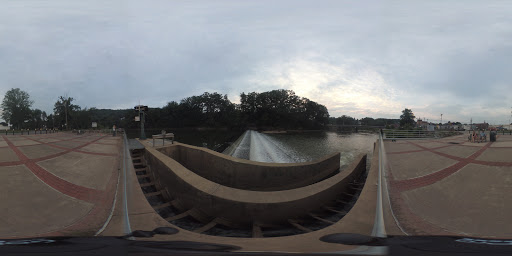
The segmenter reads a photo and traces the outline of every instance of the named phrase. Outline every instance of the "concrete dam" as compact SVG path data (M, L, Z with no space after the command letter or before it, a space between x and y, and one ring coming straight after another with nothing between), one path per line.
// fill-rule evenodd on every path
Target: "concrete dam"
M301 160L294 152L266 135L253 131L247 131L223 154L204 148L177 143L163 147L132 148L131 152L134 166L140 186L149 203L164 220L178 227L195 233L215 236L256 238L261 237L276 237L310 233L331 226L344 218L354 205L362 190L367 176L366 155L362 154L347 168L340 170L340 153L335 153L313 161L296 163Z

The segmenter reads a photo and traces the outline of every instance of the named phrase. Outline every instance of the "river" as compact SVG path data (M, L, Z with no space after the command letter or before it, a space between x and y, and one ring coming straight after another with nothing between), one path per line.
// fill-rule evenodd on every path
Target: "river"
M351 163L359 153L367 153L370 160L373 150L373 144L377 138L377 134L371 133L341 133L326 131L295 133L268 134L251 131L204 130L190 129L172 129L167 131L175 134L176 141L196 146L205 147L220 152L224 152L235 157L262 162L291 163L300 162L308 162L336 152L341 152L340 164L343 167ZM133 130L127 130L128 137L133 138L139 137L140 131L135 129ZM159 134L162 129L147 129L146 134L147 138L151 138L151 134Z
M323 131L319 132L268 134L261 133L254 131L247 131L229 148L225 152L225 153L239 158L262 162L288 163L305 162L312 161L333 153L340 152L341 156L340 162L342 167L351 163L358 154L365 153L369 154L371 160L373 149L373 145L377 138L377 134L365 133L339 134L341 133Z

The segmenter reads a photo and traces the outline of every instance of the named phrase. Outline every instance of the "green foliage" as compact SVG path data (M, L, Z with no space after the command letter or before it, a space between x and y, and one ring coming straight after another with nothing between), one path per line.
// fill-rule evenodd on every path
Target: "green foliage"
M54 114L55 124L56 128L61 128L70 129L74 126L77 126L77 113L81 110L80 106L72 104L73 98L69 97L60 96L58 100L54 106Z
M318 129L326 126L329 122L329 115L326 107L306 98L299 98L292 90L274 90L272 91L260 93L252 92L248 94L242 93L240 96L240 104L239 108L241 113L241 121L251 126L279 128L306 129Z
M184 98L179 102L173 101L161 108L149 108L146 114L145 125L147 129L197 127L226 128L239 129L250 127L285 129L321 129L329 123L329 115L326 107L308 99L299 97L292 90L275 90L267 92L259 93L253 92L241 94L241 104L233 104L226 95L206 92L200 95ZM109 109L83 108L73 103L74 98L60 96L54 106L54 113L49 115L38 109L30 110L31 101L25 109L26 113L22 119L21 124L25 124L26 128L87 129L91 128L92 122L96 122L99 129L110 128L114 125L128 129L134 129L139 127L140 123L133 120L137 114L133 109L113 110ZM28 101L28 93L25 97Z
M26 128L35 129L41 129L46 127L45 122L46 124L46 114L45 112L38 109L32 109L30 115L30 119L26 123L28 127Z
M412 110L406 108L402 111L402 115L400 117L400 127L406 129L411 129L414 127L415 123L414 118L415 120L415 117L412 111Z
M8 91L7 91L5 95L1 105L3 109L2 118L6 121L12 124L14 128L21 129L26 127L25 121L30 120L32 113L30 109L33 103L30 99L30 97L28 93L17 88L14 88Z
M355 125L357 124L357 120L354 118L349 116L343 115L340 117L336 118L336 124L339 125Z
M344 125L349 126L356 125L360 122L360 125L365 126L391 127L392 124L397 124L399 123L399 119L378 118L376 119L370 117L366 117L359 120L359 122L358 121L358 120L352 117L344 115L340 117L334 118L330 118L330 124L335 125L339 125L343 126Z

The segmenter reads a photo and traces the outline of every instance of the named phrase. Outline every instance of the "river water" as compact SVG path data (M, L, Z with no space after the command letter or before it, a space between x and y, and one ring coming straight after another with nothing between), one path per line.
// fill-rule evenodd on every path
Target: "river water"
M354 160L356 156L362 153L367 153L370 160L373 149L373 145L377 138L377 134L363 133L342 134L334 132L318 132L274 134L265 134L254 131L247 131L229 148L224 152L230 155L239 158L262 162L289 163L305 162L312 161L333 153L341 152L341 157L340 162L342 167L346 166Z
M174 133L177 141L187 144L208 148L219 152L223 152L239 158L262 162L291 163L312 161L333 153L341 152L340 164L343 167L351 163L359 153L367 153L370 160L373 150L373 144L377 138L377 134L367 133L339 133L326 131L295 133L271 134L260 133L255 131L204 130L190 129L168 129L168 132ZM139 137L140 131L136 129L132 130L127 130L128 137L133 138ZM146 136L150 139L152 134L159 134L162 129L146 129Z

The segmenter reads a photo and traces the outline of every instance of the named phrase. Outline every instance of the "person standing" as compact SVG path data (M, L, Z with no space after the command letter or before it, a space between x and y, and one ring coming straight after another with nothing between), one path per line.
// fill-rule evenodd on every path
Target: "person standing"
M113 125L113 136L116 136L116 125Z

